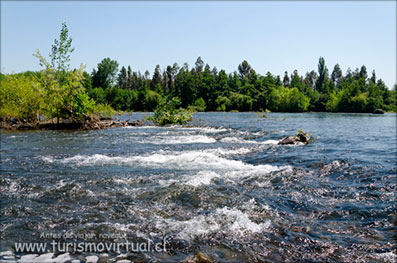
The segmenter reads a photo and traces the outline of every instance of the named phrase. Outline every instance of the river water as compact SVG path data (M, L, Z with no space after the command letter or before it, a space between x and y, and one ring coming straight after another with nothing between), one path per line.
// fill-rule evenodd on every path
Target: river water
M309 113L300 114L270 113L265 115L253 113L196 113L189 126L158 127L150 125L93 131L51 131L1 132L1 258L5 262L24 261L95 261L97 257L106 257L114 261L121 259L137 262L182 262L189 256L201 252L206 253L216 262L390 262L396 261L396 155L396 115ZM59 243L104 243L130 241L139 244L148 240L166 243L165 251L134 252L128 251L105 251L108 255L95 251L51 251L50 243L55 241ZM300 146L281 146L276 143L285 136L296 134L299 129L312 133L313 143ZM47 243L46 252L15 252L16 243ZM133 120L144 118L140 112L118 117Z

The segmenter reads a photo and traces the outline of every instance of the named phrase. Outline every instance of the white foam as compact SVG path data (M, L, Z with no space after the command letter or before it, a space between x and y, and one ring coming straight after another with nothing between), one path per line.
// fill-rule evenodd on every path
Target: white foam
M188 180L185 183L185 184L197 187L197 186L204 185L208 185L210 184L212 179L216 178L221 177L220 175L214 172L210 171L202 171L198 173L197 174L188 176Z
M95 263L100 259L96 256L95 255L91 256L87 256L86 258L86 262L89 263Z
M157 167L173 169L194 170L218 170L228 172L228 176L232 177L243 174L264 174L282 169L285 169L285 167L280 168L276 166L268 165L251 165L238 160L230 160L219 156L211 152L199 151L184 151L186 152L176 153L160 152L145 156L130 156L122 157L120 156L112 157L100 154L90 155L77 155L72 157L59 160L62 164L70 164L78 166L116 165L140 166L149 167Z
M39 256L34 259L34 262L53 262L52 258L54 254L55 253L45 253L47 254L43 254Z
M233 149L221 148L209 149L205 150L206 152L213 153L217 155L223 156L234 155L240 155L249 153L253 151L253 149L251 148L242 147L238 148L231 148Z
M164 180L162 179L157 182L162 186L168 186L174 183L178 183L181 181L174 179Z
M180 136L154 136L150 138L150 141L141 141L141 143L163 144L184 144L203 143L215 143L216 141L215 139L207 136L201 135L192 135L182 136L178 135Z
M127 126L121 127L124 129L162 129L166 128L162 126L149 125L146 125L142 126Z
M61 254L54 258L53 259L54 253L50 252L52 253L41 254L41 255L34 254L30 254L22 256L22 257L17 261L21 263L23 262L27 262L31 263L35 262L40 263L46 262L57 263L62 263L68 261L72 259L69 253L67 253Z
M208 127L186 127L181 129L196 131L204 133L219 133L228 131L231 129L227 129L222 127L218 128Z
M216 133L225 132L229 130L231 130L222 127L218 128L210 127L185 127L177 125L174 125L170 126L127 126L122 128L129 129L158 129L177 130L194 131L202 133Z
M379 253L375 254L377 258L379 258L385 260L387 262L393 262L393 263L397 261L397 255L392 252L387 252L383 253Z
M197 236L220 232L227 235L244 236L254 233L259 233L265 231L271 224L270 219L262 223L255 223L249 218L247 214L235 208L223 207L225 208L219 208L209 215L200 215L185 221L180 221L172 219L160 219L155 226L160 229L169 229L178 232L177 237L186 240L190 240Z
M53 163L54 160L53 157L49 156L43 156L41 157L42 161L49 163Z
M258 143L258 142L250 140L247 140L241 139L237 137L225 137L220 140L220 141L224 143L245 143L254 144Z
M0 252L0 256L12 256L15 254L10 250L6 251L4 251Z
M35 254L27 254L29 255L24 255L17 261L20 262L34 262L34 261L37 257L39 255Z

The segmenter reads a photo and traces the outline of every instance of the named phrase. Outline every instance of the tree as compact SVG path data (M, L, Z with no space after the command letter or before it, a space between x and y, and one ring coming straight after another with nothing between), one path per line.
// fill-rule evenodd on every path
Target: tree
M294 87L299 89L299 91L303 91L303 86L304 86L302 78L300 77L297 70L294 70L292 75L291 76L291 84L290 82L291 87Z
M68 29L66 24L65 21L62 25L61 34L60 32L59 40L57 39L54 40L54 43L51 48L51 54L50 52L49 56L51 59L51 66L59 72L68 70L70 66L67 62L70 62L70 55L74 50L75 49L71 47L72 39L72 38L68 36Z
M241 79L244 78L244 77L249 78L252 70L251 66L250 66L246 60L244 60L238 67L239 75Z
M376 83L376 74L374 69L372 72L372 75L370 79L371 82Z
M288 75L288 73L286 70L284 76L283 81L283 85L284 87L288 87L290 84L290 79Z
M204 61L202 60L200 56L199 56L196 61L195 64L196 68L195 66L196 72L201 73L203 69L204 65Z
M58 124L60 119L67 119L71 122L79 122L85 119L86 115L93 112L95 102L89 98L83 86L84 77L82 65L78 70L70 70L68 63L70 60L70 53L74 50L71 46L72 39L68 37L68 30L66 24L63 22L59 40L55 40L50 56L52 60L50 64L38 51L33 55L38 58L40 65L45 67L41 72L41 76L39 79L41 87L43 90L43 99L44 97L43 110L45 115L51 117L55 117Z
M151 90L153 90L157 92L161 91L161 87L159 87L161 84L162 78L160 70L160 65L156 65L152 79L151 84L150 83Z
M44 103L43 104L43 110L46 116L57 119L57 123L59 123L60 119L66 119L70 122L81 122L85 119L87 115L93 112L95 103L87 94L83 86L84 77L83 73L84 71L82 66L76 70L68 70L63 72L61 80L57 78L59 75L59 71L52 67L50 63L45 58L41 56L39 51L34 55L40 60L40 64L46 66L41 72L40 84L43 90Z
M331 78L334 83L336 87L339 87L340 83L342 80L343 74L341 69L339 65L340 64L336 64L334 67L333 72L332 70Z
M113 86L115 81L118 70L118 63L116 60L112 60L109 58L104 58L97 66L97 70L95 69L93 70L92 75L93 83L93 87L100 87L104 89L108 89Z
M118 76L118 84L119 88L123 89L127 89L128 88L127 77L127 71L125 67L123 66Z
M359 76L359 78L363 78L365 81L368 77L367 72L367 70L365 66L364 64L360 69Z
M23 121L35 122L39 120L43 107L43 102L44 94L37 77L33 76L29 76L12 74L3 76L1 80L0 99L0 115L3 120L8 120L12 118Z
M132 73L131 66L128 66L127 73L127 87L128 89L132 89L133 74Z
M328 92L327 81L328 83L328 70L325 64L325 59L322 57L319 58L318 68L318 72L319 76L317 80L316 87L316 88L319 92L326 93Z
M312 90L316 89L315 88L316 81L318 77L317 73L313 70L311 72L307 72L304 80L305 85Z

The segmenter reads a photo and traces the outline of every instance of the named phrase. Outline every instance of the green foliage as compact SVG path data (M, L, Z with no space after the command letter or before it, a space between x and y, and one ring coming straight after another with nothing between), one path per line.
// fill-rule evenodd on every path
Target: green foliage
M145 111L152 111L158 107L158 105L162 103L163 99L161 96L161 95L154 91L145 89L147 90L142 91L144 92L144 96L143 105Z
M51 48L51 52L49 56L51 59L51 67L57 70L57 72L65 71L69 69L70 65L66 63L70 62L70 55L74 50L75 49L71 47L72 40L73 39L68 36L68 29L66 23L62 23L62 27L61 32L59 38L54 40L54 43Z
M93 109L94 101L88 97L82 83L84 79L83 74L83 68L75 70L65 70L61 73L57 70L40 55L39 51L34 55L40 60L40 64L46 66L41 72L41 78L39 79L40 85L43 90L43 95L44 101L42 109L45 116L52 118L57 118L58 122L61 119L68 120L71 122L81 122L87 114L91 113Z
M82 120L89 114L93 113L95 106L95 101L88 96L85 92L80 92L73 96L72 109L73 114L73 118L78 120Z
M92 73L92 77L93 87L100 87L106 90L107 89L111 88L114 84L115 82L118 69L118 62L109 58L105 58L99 63L97 67L99 69L94 69Z
M370 112L377 108L392 110L396 108L396 100L382 82L376 82L375 72L369 80L364 66L352 73L349 69L344 77L340 65L335 65L330 78L324 57L319 59L318 72L312 71L306 73L305 77L299 75L296 69L290 76L286 71L282 82L280 76L274 76L268 71L265 76L257 74L247 61L243 61L238 67L238 71L228 74L223 70L218 71L215 67L213 69L199 57L191 70L186 62L181 68L176 64L167 66L163 72L158 64L152 77L147 71L143 76L140 72L132 72L130 65L127 72L124 66L119 73L118 86L126 90L138 90L137 100L130 100L131 94L127 92L117 92L111 89L107 89L106 102L117 109L130 107L132 110L153 111L161 99L169 97L176 97L180 99L182 107L196 111L257 111L263 109L282 112L327 111L361 111ZM102 94L93 91L92 97L104 103ZM119 97L126 97L125 101Z
M242 111L250 111L252 110L253 100L250 96L245 95L233 92L232 92L230 96L230 105L229 107L235 110Z
M219 111L226 111L227 106L231 105L230 104L230 99L226 97L222 96L219 96L216 100L216 104L218 105L216 110Z
M273 90L270 94L270 99L269 108L271 111L288 112L302 112L307 111L309 105L310 99L301 92L296 88L286 88L281 86L281 87L277 89L273 89Z
M156 125L162 126L172 124L184 124L191 120L192 113L184 109L177 108L181 105L181 101L175 97L168 101L162 100L157 106L153 116L149 117L149 121L150 120L154 121Z
M0 114L4 119L14 118L21 121L38 122L42 118L56 118L58 121L62 119L72 122L80 122L84 120L87 115L93 112L95 103L87 94L83 86L84 76L82 67L76 70L69 70L70 53L74 50L71 46L72 39L68 37L68 30L66 24L63 22L59 40L55 39L50 56L51 64L37 51L35 55L39 60L40 64L44 69L39 72L28 72L3 76L1 81L0 102L1 100Z
M43 107L43 90L37 78L32 76L17 75L13 74L14 75L3 75L1 79L0 100L0 116L4 119L9 119L13 118L21 121L25 120L30 122L34 122L38 121Z
M69 70L70 55L73 50L66 24L62 24L61 36L54 41L50 55L51 63L47 62L39 53L35 54L44 68L41 72L26 72L10 75L0 75L2 83L0 115L4 117L31 120L38 120L39 116L47 118L57 118L58 120L81 121L89 114L107 109L107 113L111 114L110 107L120 111L155 111L155 122L161 125L183 122L189 118L189 112L176 109L180 107L194 111L255 111L294 112L317 111L348 112L372 112L376 109L383 109L387 111L397 111L396 88L390 91L381 79L377 79L375 70L369 78L365 65L352 72L349 68L344 76L339 64L335 65L330 77L324 58L320 57L317 72L313 70L301 77L295 69L291 75L285 72L283 79L268 72L264 75L257 73L245 60L237 67L235 72L228 74L223 70L212 68L199 57L192 69L186 62L181 68L176 63L169 65L163 70L157 65L152 76L148 71L142 74L124 66L118 71L118 62L105 57L91 75L81 69ZM173 98L168 103L166 98Z
M94 99L95 102L99 104L106 104L108 100L107 100L106 96L106 92L101 88L94 88L88 93L91 98Z
M116 113L116 112L110 105L106 104L98 104L94 106L94 108L93 113L99 117L100 118L112 118Z
M199 97L201 98L196 99L194 105L195 112L196 111L205 111L206 109L206 104L203 98Z

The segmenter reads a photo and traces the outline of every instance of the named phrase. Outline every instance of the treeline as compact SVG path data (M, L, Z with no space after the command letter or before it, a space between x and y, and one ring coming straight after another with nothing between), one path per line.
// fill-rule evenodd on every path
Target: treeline
M349 68L344 75L340 67L337 63L330 74L326 65L324 58L320 57L317 71L308 72L302 77L296 69L290 76L287 71L282 78L269 72L264 75L258 74L245 60L238 66L237 71L229 74L207 64L199 57L192 68L186 63L181 67L176 63L166 66L163 70L157 64L152 75L147 71L143 74L132 70L131 66L119 68L118 62L109 58L103 59L90 75L85 71L83 85L90 97L98 103L109 104L117 110L130 111L153 111L162 99L170 100L175 97L180 99L182 107L200 111L263 111L268 110L278 112L330 111L335 112L372 112L376 109L382 109L388 111L397 111L396 102L396 85L393 90L389 90L381 79L377 79L375 71L369 76L365 66L352 72Z
M118 62L109 58L104 58L90 74L82 69L70 69L70 55L74 50L71 45L72 41L68 34L67 23L63 23L59 39L54 40L48 62L38 51L35 55L43 69L38 72L28 71L16 74L0 74L0 118L7 121L14 119L23 122L57 121L80 122L97 118L113 116L113 109L125 111L156 111L157 123L182 123L191 117L186 111L178 110L180 106L191 111L264 111L287 112L323 111L342 112L372 112L377 109L397 112L396 99L396 85L390 91L381 79L377 78L374 70L369 77L365 65L354 71L349 70L344 74L337 63L330 74L323 58L319 59L317 71L308 72L302 77L296 69L290 76L287 71L282 78L269 72L264 75L258 74L245 60L237 67L237 71L231 73L208 66L199 56L191 69L186 62L181 68L176 62L162 69L157 64L152 75L148 72L133 71L131 66L119 68Z

